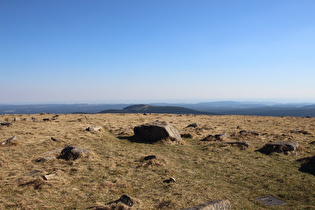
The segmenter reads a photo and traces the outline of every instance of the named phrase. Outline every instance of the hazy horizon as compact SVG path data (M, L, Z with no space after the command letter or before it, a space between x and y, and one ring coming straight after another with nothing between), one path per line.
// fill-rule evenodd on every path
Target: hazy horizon
M232 102L251 103L268 103L291 104L289 103L296 104L315 104L315 98L306 99L300 100L302 99L267 99L269 98L261 99L239 99L232 98L228 99L188 99L166 100L158 100L160 99L154 100L125 100L105 101L107 100L99 101L47 101L35 102L37 101L31 102L16 102L0 103L0 105L37 105L54 104L58 105L59 104L88 104L92 105L107 104L152 104L156 103L179 104L194 104L212 102L227 102L234 101Z
M255 101L260 100L291 102L315 102L315 12L315 0L260 0L256 1L246 0L237 1L227 0L200 1L180 0L169 1L163 0L106 1L100 0L56 0L52 1L34 0L1 0L0 8L0 104L17 103L40 103L117 102L134 102L138 103L191 101L196 102L235 100Z

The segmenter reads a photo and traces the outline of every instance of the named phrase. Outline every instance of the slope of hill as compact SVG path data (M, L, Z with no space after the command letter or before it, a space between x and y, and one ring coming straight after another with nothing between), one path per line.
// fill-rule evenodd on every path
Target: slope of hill
M205 114L203 115L216 114L214 113L204 112L187 108L174 106L155 106L143 104L138 104L140 105L131 105L121 110L112 109L108 110L104 110L98 113L163 113L182 114Z

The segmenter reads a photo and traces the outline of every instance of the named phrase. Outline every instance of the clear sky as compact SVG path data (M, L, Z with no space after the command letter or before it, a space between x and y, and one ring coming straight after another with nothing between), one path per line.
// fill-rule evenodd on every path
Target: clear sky
M309 101L315 101L315 0L309 0L0 0L0 103L88 102L149 101L202 101L240 99L255 100L259 99Z

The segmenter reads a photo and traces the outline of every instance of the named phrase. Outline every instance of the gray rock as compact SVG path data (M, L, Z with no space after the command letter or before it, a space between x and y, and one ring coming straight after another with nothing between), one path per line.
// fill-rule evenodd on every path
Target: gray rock
M18 143L18 138L15 136L14 136L10 138L3 142L2 141L2 146L16 146Z
M227 200L215 200L210 202L198 205L199 206L191 207L183 210L230 210L231 208L230 202Z
M68 160L75 160L79 158L82 158L89 157L90 153L89 150L87 150L83 148L75 146L66 146L61 152L59 157L57 158Z
M197 128L198 127L197 123L193 123L189 125L188 124L187 128L190 127Z
M127 195L122 195L119 199L106 204L107 205L115 203L119 203L120 202L131 207L134 205L135 201Z
M14 125L11 123L6 121L2 121L1 123L0 121L0 126L7 126L8 127Z
M223 144L229 144L233 146L239 146L244 147L242 146L249 147L249 144L246 142L234 141L236 142L220 142Z
M299 171L309 173L313 175L315 175L315 156L314 156L310 158L306 158L307 160L307 162L303 163L300 168Z
M56 157L52 156L48 156L46 157L40 158L35 161L38 162L44 162L51 161L56 159Z
M138 126L137 125L134 129L134 137L138 139L140 139L145 142L152 143L162 140L171 140L172 142L179 143L182 141L181 137L178 131L167 122L163 121L155 121L157 122L153 122Z
M223 134L210 135L206 137L203 139L201 140L204 141L221 141L225 140L227 136L226 133L221 133Z
M90 127L89 127L85 130L93 132L101 131L102 129L102 127L100 126L92 126Z
M242 130L238 133L241 135L253 135L258 136L259 134L259 133L252 131Z
M265 145L265 146L258 150L259 152L267 154L270 154L274 152L280 153L291 154L295 154L295 153L299 147L299 144L296 142L292 142L282 141L280 142L270 142Z

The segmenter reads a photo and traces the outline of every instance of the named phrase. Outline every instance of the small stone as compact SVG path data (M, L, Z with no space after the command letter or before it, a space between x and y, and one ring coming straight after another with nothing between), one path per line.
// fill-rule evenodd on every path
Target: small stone
M103 130L102 129L102 127L100 126L90 126L92 127L88 127L86 130L91 132L95 132Z
M134 200L128 196L127 195L123 195L117 200L117 204L119 202L121 202L131 207L132 206L134 205Z
M143 160L149 160L156 159L156 156L154 155L150 155L145 157L144 156Z
M36 160L36 162L44 162L51 161L57 158L52 156L46 156L48 157L44 157Z
M193 124L189 124L187 127L187 128L191 127L196 128L198 127L197 123L191 123Z
M14 125L11 123L6 121L2 121L1 123L0 121L0 126L7 126L8 127Z
M221 141L225 140L227 136L226 133L221 134L211 135L210 135L206 137L203 139L201 140L204 141Z
M163 181L163 183L173 183L171 182L175 183L176 182L175 178L171 177L168 179Z
M2 141L2 146L16 146L18 143L18 138L15 136L14 136L10 138L3 142Z
M51 137L51 140L54 141L59 142L60 140L60 139L53 137Z
M258 136L259 134L259 133L252 131L242 130L238 133L241 135L253 135Z
M234 142L222 142L222 144L228 144L232 145L241 146L249 147L249 144L247 142L243 142L238 141Z
M67 146L69 147L65 147L61 152L60 156L57 158L68 160L75 160L79 158L81 158L88 157L90 153L89 150L84 149L80 147L74 146Z

